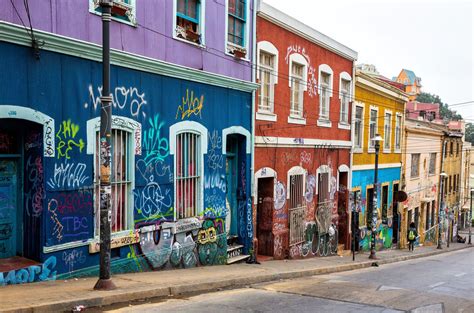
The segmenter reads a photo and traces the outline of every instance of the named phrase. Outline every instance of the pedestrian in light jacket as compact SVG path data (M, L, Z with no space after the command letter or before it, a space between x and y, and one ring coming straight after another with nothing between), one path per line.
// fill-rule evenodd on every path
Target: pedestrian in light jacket
M416 239L418 235L415 224L414 222L411 222L410 225L407 235L407 239L409 243L409 251L414 251L414 246Z

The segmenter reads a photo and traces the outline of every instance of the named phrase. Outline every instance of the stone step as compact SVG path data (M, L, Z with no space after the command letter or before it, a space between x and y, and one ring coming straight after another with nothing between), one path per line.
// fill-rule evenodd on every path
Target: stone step
M239 262L246 260L251 256L249 255L239 255L237 256L233 256L235 257L228 258L227 263L227 264L231 264Z
M227 251L228 253L237 249L240 249L244 247L243 245L238 244L236 245L230 245L227 247Z

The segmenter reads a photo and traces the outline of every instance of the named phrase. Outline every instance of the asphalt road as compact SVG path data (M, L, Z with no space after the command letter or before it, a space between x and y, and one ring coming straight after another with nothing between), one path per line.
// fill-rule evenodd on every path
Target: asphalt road
M106 311L113 312L232 312L386 312L474 312L474 249L466 249L450 253L354 271L260 284L241 289L220 291L196 296L153 303L145 303Z

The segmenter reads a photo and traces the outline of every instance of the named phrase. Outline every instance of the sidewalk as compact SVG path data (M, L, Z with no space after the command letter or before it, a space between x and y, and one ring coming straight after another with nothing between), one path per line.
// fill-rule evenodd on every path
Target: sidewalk
M204 267L189 269L147 272L117 275L112 278L118 288L112 291L96 291L92 289L98 277L85 278L62 281L57 281L0 287L0 311L31 312L50 311L70 311L75 305L83 305L87 308L156 297L166 298L179 295L217 291L220 288L234 288L256 283L358 269L372 266L373 261L368 260L368 253L356 254L356 261L352 262L352 256L344 256L319 257L302 260L267 261L260 264L240 264ZM445 245L442 250L437 250L435 246L416 248L414 252L396 249L377 252L378 265L396 262L433 255L473 247L474 245L451 243L449 250Z

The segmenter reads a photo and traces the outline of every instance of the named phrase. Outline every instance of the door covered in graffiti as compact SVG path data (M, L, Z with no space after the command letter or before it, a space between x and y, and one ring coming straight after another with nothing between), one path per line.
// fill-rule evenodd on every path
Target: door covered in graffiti
M274 252L274 247L272 230L273 226L273 218L274 204L273 197L274 177L269 178L260 178L258 182L258 193L257 216L257 227L258 249L258 254L269 256L273 256Z
M16 236L17 220L16 214L17 192L17 163L15 160L0 158L0 258L5 258L15 256L17 244Z

